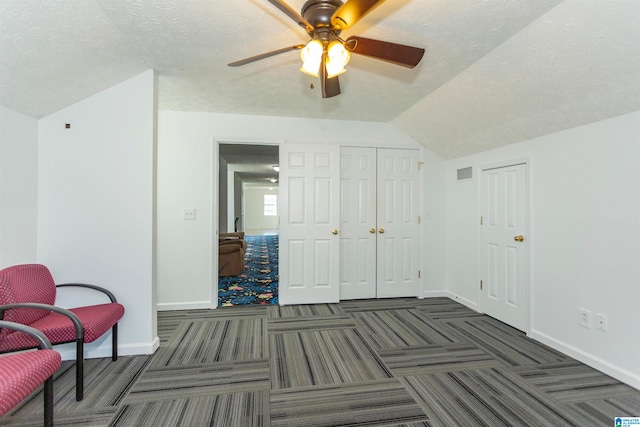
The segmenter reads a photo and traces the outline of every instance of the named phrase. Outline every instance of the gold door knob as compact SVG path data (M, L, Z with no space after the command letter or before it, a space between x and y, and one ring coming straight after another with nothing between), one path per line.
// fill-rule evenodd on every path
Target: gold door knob
M382 234L383 232L384 234L384 229L382 228L381 228L377 231Z
M524 240L524 236L520 235L514 237L514 240L518 242L523 242Z
M337 229L333 229L332 234L337 235L338 234L338 230Z
M370 228L370 230L369 230L372 234L376 232L375 228Z

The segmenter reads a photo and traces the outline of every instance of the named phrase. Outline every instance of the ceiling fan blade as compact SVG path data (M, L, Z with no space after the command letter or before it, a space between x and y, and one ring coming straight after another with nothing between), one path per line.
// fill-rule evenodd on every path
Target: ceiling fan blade
M267 0L292 19L299 25L304 28L309 32L313 31L314 27L303 17L294 9L282 0Z
M295 45L288 47L268 52L258 55L250 57L237 61L227 64L231 67L235 67L244 65L263 59L293 50L297 50L301 49L306 45L302 44L298 44L300 45Z
M345 45L350 52L374 58L409 68L414 68L420 61L425 53L425 49L399 44L371 39L355 36L351 36L345 41Z
M338 30L344 30L352 26L373 9L384 2L384 0L349 0L339 8L333 15L331 19L332 26Z

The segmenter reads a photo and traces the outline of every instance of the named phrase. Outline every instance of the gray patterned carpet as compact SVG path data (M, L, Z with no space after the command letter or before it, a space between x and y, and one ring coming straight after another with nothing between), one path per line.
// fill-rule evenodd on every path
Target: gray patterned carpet
M296 426L612 426L615 416L640 416L640 392L543 345L529 339L525 335L489 317L474 312L446 298L358 301L308 306L254 306L160 313L158 321L161 346L154 356L121 357L116 363L104 358L86 361L85 400L75 402L73 362L65 362L55 381L55 421L58 426ZM0 425L28 426L41 424L42 396L38 393L1 420Z

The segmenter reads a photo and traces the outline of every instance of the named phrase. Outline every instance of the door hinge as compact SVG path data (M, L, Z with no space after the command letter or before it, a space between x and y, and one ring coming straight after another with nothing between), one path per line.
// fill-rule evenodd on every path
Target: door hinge
M425 162L419 161L418 164L418 170L421 170L421 168L424 163Z
M481 215L480 220L480 225L483 225L483 218Z
M481 279L480 284L480 288L482 291L483 287L483 282Z
M419 269L418 274L418 278L421 278L421 272Z
M421 216L418 216L418 224L422 223L421 222Z

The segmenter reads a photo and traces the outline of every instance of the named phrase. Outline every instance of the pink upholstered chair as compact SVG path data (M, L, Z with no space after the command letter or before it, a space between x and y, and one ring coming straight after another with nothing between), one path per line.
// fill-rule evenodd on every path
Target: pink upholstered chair
M84 343L93 342L109 330L112 329L112 360L117 360L117 323L124 315L124 307L116 301L115 296L107 290L94 285L82 284L64 284L56 285L47 267L39 264L27 264L13 266L0 271L0 319L30 326L42 332L52 344L76 342L76 400L81 401L83 396L84 358ZM57 288L70 286L88 288L102 292L110 299L109 303L66 309L54 306ZM0 353L37 347L37 342L31 337L3 328L0 332Z
M27 334L38 343L40 350L36 351L14 353L0 356L0 416L5 415L40 386L44 382L44 426L53 426L53 375L61 365L61 356L57 351L53 350L49 341L41 332L33 328L12 322L0 321L0 331L9 330L17 334Z

